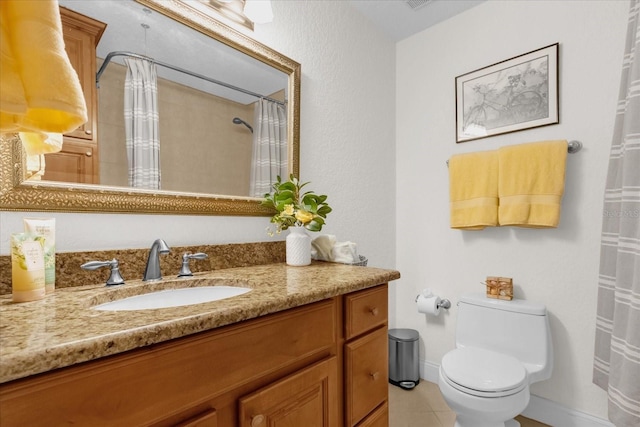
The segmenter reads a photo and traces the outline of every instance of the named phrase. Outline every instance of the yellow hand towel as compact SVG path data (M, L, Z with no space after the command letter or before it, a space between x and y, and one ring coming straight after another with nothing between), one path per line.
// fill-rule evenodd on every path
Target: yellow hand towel
M5 132L24 131L63 133L71 131L87 121L87 114L85 101L78 77L71 64L64 48L60 15L57 0L1 0L0 5L0 25L2 40L0 44L1 65L0 72L0 131Z
M450 226L455 229L480 230L488 226L496 226L498 222L498 156L497 151L486 151L455 155L449 160L450 193Z
M498 150L499 160L499 225L510 225L537 228L557 227L560 219L561 201L564 189L565 170L567 151L567 141L547 141L502 147Z
M61 150L63 142L63 135L58 133L32 132L20 132L19 135L26 152L28 156L35 156L43 154L58 152Z
M21 79L18 70L19 68L9 40L9 28L10 23L6 16L5 10L7 5L3 1L0 5L0 131L5 132L14 132L19 130L18 118L26 113L27 109L26 100Z

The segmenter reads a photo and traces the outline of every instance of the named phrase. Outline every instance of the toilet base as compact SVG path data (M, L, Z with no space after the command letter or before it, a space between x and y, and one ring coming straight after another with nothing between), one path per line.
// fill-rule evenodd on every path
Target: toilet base
M450 385L443 376L442 367L439 373L439 380L438 385L444 399L447 404L456 414L456 422L455 427L518 427L519 423L513 419L525 409L529 403L530 395L528 386L519 392L514 394L497 398L492 398L480 397L461 392Z
M472 421L471 425L475 427L521 427L521 424L517 421L514 418L503 423L493 423L483 424L479 425L477 420ZM456 418L456 421L454 427L467 427L467 424L460 424Z

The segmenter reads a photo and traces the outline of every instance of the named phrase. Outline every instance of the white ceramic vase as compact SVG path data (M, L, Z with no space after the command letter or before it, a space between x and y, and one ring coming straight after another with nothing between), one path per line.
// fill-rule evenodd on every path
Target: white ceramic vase
M307 233L305 228L300 226L293 227L288 227L289 233L286 238L286 264L293 266L305 266L311 264L311 238Z

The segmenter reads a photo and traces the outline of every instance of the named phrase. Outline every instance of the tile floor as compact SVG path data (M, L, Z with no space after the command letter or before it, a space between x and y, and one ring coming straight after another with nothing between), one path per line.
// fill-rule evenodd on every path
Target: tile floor
M453 427L455 422L455 415L447 405L441 395L437 384L422 379L418 386L412 390L405 390L393 385L389 384L389 394L390 420L389 427ZM515 418L521 423L521 427L550 427L545 424L519 416Z

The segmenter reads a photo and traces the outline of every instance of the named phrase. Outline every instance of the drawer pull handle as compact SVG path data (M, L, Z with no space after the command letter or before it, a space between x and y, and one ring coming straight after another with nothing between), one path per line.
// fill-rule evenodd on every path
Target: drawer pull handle
M377 307L374 307L369 310L370 312L373 316L377 316L379 313L379 311Z
M92 151L88 151L84 154L88 157L92 157L92 153L93 155Z
M373 381L377 380L379 376L379 372L374 372L369 374Z
M90 130L85 130L85 134L90 135L92 135L92 131Z
M252 417L251 422L251 427L257 427L261 426L264 422L265 421L265 417L261 414Z

